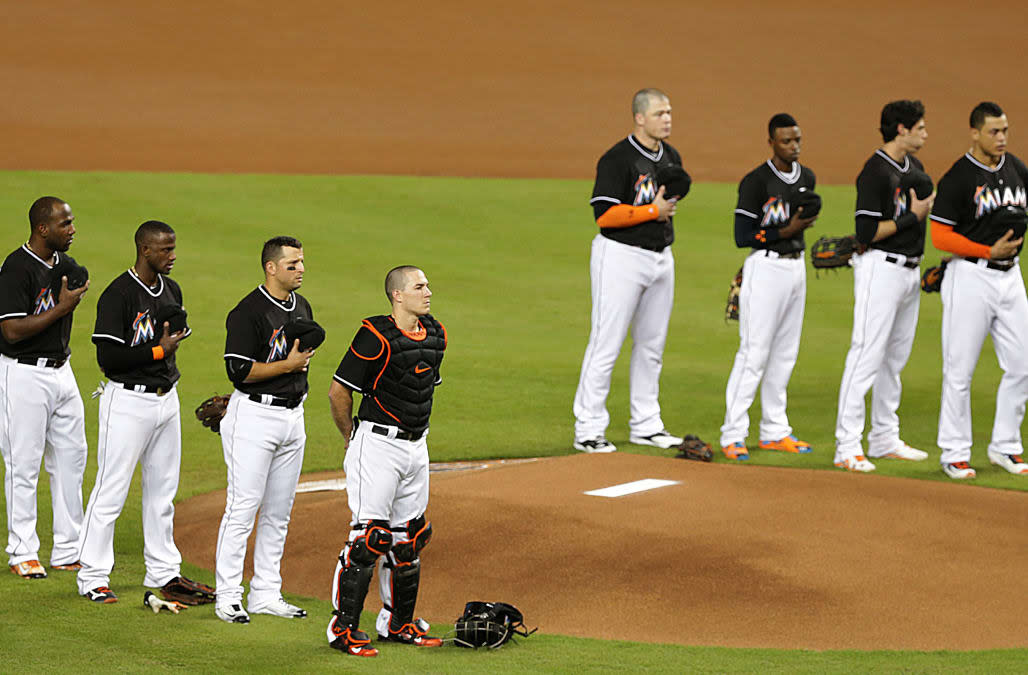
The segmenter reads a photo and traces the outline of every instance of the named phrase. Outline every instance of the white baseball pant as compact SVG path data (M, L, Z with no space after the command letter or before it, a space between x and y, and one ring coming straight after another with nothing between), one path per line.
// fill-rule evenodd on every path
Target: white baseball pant
M760 385L762 415L759 432L760 441L777 441L793 433L787 417L787 387L798 356L805 307L806 275L803 258L781 258L774 251L756 250L744 260L742 286L740 290L739 332L740 343L726 388L726 414L721 430L721 447L746 440L750 422L748 411Z
M248 540L259 508L260 512L254 546L254 574L250 584L249 606L267 605L281 597L280 565L297 484L302 466L305 442L304 409L302 404L292 409L267 405L249 400L248 396L237 390L232 395L220 428L227 473L226 509L220 526L216 551L216 592L218 605L242 604L242 576Z
M630 364L630 434L638 436L649 436L664 429L659 403L659 381L674 293L674 259L670 247L655 252L628 245L597 235L592 244L590 267L592 304L590 337L586 348L573 407L576 440L587 440L603 436L611 420L606 405L613 369L630 325L633 343Z
M344 470L346 474L348 503L353 517L351 524L371 520L384 520L389 522L391 528L398 529L426 512L429 496L429 456L427 444L427 432L418 440L402 440L395 438L397 427L360 421L344 457ZM381 556L377 564L380 597L384 606L392 606L391 571L385 566L385 556ZM378 634L388 635L390 612L383 606L376 621ZM406 539L406 535L393 531L394 541ZM373 427L388 431L386 435L371 432ZM341 564L337 562L336 579ZM351 540L357 535L351 531Z
M143 553L146 570L143 586L160 587L180 574L181 556L173 537L174 500L179 484L181 449L180 406L176 387L163 396L126 389L117 382L107 382L99 401L98 460L97 478L88 502L80 540L80 560L83 568L78 572L77 581L80 594L101 586L110 586L109 577L114 565L114 543L115 525L128 495L136 465L141 464L142 510L144 544Z
M974 263L955 256L947 267L941 287L943 310L942 334L943 380L937 445L943 450L939 461L944 464L971 461L972 438L970 385L986 334L991 335L998 361L1003 373L997 393L995 417L989 451L1009 455L1022 454L1021 430L1028 393L1028 301L1019 264L1009 271L988 269L985 260Z
M879 457L886 455L901 445L898 411L902 390L900 375L910 356L917 327L920 299L920 281L919 268L904 268L905 256L870 248L865 254L853 256L851 264L854 270L854 316L851 342L840 387L837 414L835 464L862 454L861 439L865 424L865 400L868 390L872 388L871 430L868 436L868 456Z
M39 558L39 540L36 532L37 512L37 487L41 459L50 478L53 518L53 546L51 552L51 565L69 564L78 560L78 541L83 518L82 485L87 458L83 403L69 361L57 369L24 364L0 355L0 445L5 465L5 496L9 534L7 549L10 565Z

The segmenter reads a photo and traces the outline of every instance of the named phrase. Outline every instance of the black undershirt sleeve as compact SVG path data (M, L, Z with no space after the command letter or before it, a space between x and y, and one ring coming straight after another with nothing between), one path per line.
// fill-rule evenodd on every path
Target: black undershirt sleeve
M225 357L226 372L230 380L237 386L243 384L250 372L254 362L249 360L235 357Z
M855 217L856 237L858 241L866 246L871 244L877 232L879 222L878 218L864 214Z
M142 345L134 347L125 346L108 340L96 340L97 361L106 375L118 374L130 371L147 364L153 362L153 345Z
M594 212L594 219L597 220L612 207L616 205L611 202L605 201L599 201L593 204Z

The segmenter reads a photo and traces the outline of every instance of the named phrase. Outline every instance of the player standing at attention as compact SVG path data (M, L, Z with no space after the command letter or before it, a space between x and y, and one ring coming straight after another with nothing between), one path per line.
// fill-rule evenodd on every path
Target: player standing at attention
M180 406L176 384L180 376L174 356L181 340L191 335L188 326L172 332L167 321L159 321L162 311L182 308L182 293L178 284L167 276L175 263L176 234L168 224L158 221L146 221L135 231L136 260L134 266L113 280L99 298L93 339L100 367L109 379L100 398L97 478L88 503L79 546L82 568L78 573L78 593L95 602L108 604L118 601L108 582L114 562L115 523L123 508L137 463L141 464L144 538L145 586L158 588L170 583L196 584L180 576L181 557L173 538L174 498L178 490L181 450Z
M927 136L924 104L913 99L889 102L881 112L880 130L884 144L868 159L856 181L857 196L855 216L856 238L867 250L851 259L854 275L854 316L851 342L840 387L836 431L835 465L850 471L871 472L877 467L865 457L860 445L865 423L865 396L872 389L871 431L868 437L868 453L872 459L887 457L916 461L927 459L927 453L907 445L900 437L898 414L902 388L900 375L910 355L917 326L920 297L920 261L924 251L925 223L933 198L918 199L912 189L901 189L901 181L912 172L924 170L922 165L913 155L923 147Z
M1028 183L1028 169L1022 161L1006 151L1009 125L1003 110L996 103L982 102L970 114L971 149L941 178L931 217L932 241L936 248L956 254L944 275L941 288L943 308L942 336L943 378L937 445L943 450L940 459L944 472L953 479L975 478L975 470L970 466L972 439L970 384L986 334L990 333L1003 375L997 393L994 425L987 453L989 461L1016 475L1028 475L1028 467L1022 459L1021 429L1028 393L1028 300L1018 260L1025 232L1026 187Z
M44 578L48 575L38 559L39 541L36 531L37 511L37 485L41 459L51 479L53 522L53 545L50 558L53 569L78 570L78 542L83 515L82 484L87 457L83 404L69 360L69 343L74 311L90 284L69 291L66 276L55 278L55 268L74 261L64 254L71 246L76 230L70 205L56 197L41 197L33 203L28 214L31 228L29 241L8 255L0 269L0 447L5 465L6 514L9 531L7 550L11 571L24 578Z
M280 565L306 441L303 402L308 391L307 368L314 351L299 351L299 339L288 345L283 327L293 319L314 319L307 299L295 292L302 285L305 267L302 243L291 237L276 237L264 243L261 258L266 282L244 297L228 315L225 357L226 370L235 387L220 427L228 480L226 508L219 530L216 552L216 616L229 623L249 623L249 615L242 607L242 578L248 538L260 509L254 548L254 571L248 599L249 612L292 618L306 617L306 612L282 599Z
M659 379L674 293L674 260L670 246L674 240L673 219L676 201L664 198L665 187L657 187L656 176L658 169L682 163L679 153L665 141L671 133L671 105L666 94L657 89L643 89L634 95L632 105L634 125L632 134L612 147L599 159L591 204L600 231L592 243L590 269L592 302L591 327L573 407L575 417L574 448L586 452L613 452L617 448L604 436L610 419L606 406L613 368L630 325L633 342L630 367L630 442L666 448L682 444L682 439L665 431L659 404Z
M357 628L376 563L383 606L375 623L379 640L424 647L441 647L442 639L428 636L428 623L413 616L420 582L420 552L429 542L433 530L425 515L429 496L429 454L426 440L435 388L441 383L440 366L447 343L446 329L429 312L432 293L423 270L412 266L399 266L387 273L384 287L392 307L390 315L366 318L340 363L328 392L333 418L344 440L348 504L352 515L348 542L340 553L333 579L332 595L334 611L326 632L331 646L353 656L373 657L378 655L367 634ZM352 392L363 394L354 429Z
M749 456L745 441L750 423L748 410L754 399L758 384L761 388L762 419L759 448L797 453L810 453L810 445L794 437L787 415L787 386L798 355L805 306L806 274L803 259L805 247L803 231L813 225L816 217L804 217L802 206L792 211L791 198L801 190L814 191L816 179L812 171L798 162L801 150L801 131L792 115L778 113L767 124L772 157L745 176L739 184L734 226L736 247L753 249L744 262L739 302L740 344L726 388L726 415L721 430L721 450L729 459L746 460Z

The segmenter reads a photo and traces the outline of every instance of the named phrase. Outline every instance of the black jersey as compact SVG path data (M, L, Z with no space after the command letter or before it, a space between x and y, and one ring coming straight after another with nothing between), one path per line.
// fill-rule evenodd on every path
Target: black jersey
M656 152L652 152L630 135L607 151L598 162L593 193L591 201L597 217L607 208L620 204L636 206L652 203L657 195L656 173L661 168L674 165L681 166L681 156L670 144L661 142ZM669 246L674 240L673 219L669 218L666 223L654 220L623 228L599 228L602 235L618 242L657 251Z
M40 314L56 306L61 286L60 281L54 279L53 268L64 259L74 262L73 258L63 253L55 252L54 266L44 261L23 245L8 255L0 269L0 321ZM7 343L0 331L0 353L13 358L24 357L63 360L70 355L69 341L73 319L73 312L57 320L41 332L13 344Z
M183 306L182 290L174 280L159 274L154 287L149 287L140 280L133 269L129 269L111 282L101 295L97 303L97 312L92 341L98 346L98 360L107 377L115 381L131 385L155 386L169 389L180 377L173 354L155 362L152 357L152 348L157 345L163 333L163 327L154 318L160 308L166 305ZM105 346L113 344L123 355L118 366L104 360L99 353ZM191 332L187 326L186 335Z
M1028 182L1028 169L1020 159L1007 152L994 169L977 161L968 153L958 160L940 180L931 218L943 224L952 226L955 232L977 243L991 246L1005 234L1009 226L995 221L994 216L997 210L1009 206L1026 207L1026 186ZM1024 236L1024 226L1015 229L1014 239Z
M363 395L358 414L361 420L396 426L415 432L423 431L428 425L434 388L441 383L440 367L447 342L447 334L442 324L430 314L420 318L418 331L413 334L399 330L391 316L378 316L365 319L337 368L334 379L350 389Z
M902 163L898 163L879 148L866 162L856 181L857 194L855 216L858 239L870 247L910 257L920 257L924 251L926 222L922 221L913 226L903 228L892 235L878 241L871 242L879 221L895 220L909 210L909 192L900 189L900 182L904 176L914 169L923 171L923 164L915 157L907 155Z
M791 238L781 239L777 231L788 224L792 216L790 202L792 195L802 188L812 191L816 188L816 178L812 170L795 162L788 173L782 173L769 159L745 176L739 184L736 211L736 241L738 246L772 250L781 253L791 253L805 250L805 242L802 230Z
M313 319L312 307L303 296L293 292L286 301L277 300L261 285L243 298L229 314L226 321L227 334L226 339L225 358L238 358L253 362L268 363L284 359L293 348L287 341L283 328L287 322L300 318ZM235 388L248 394L269 394L277 397L295 398L306 393L308 389L307 371L298 371L255 382L238 383Z

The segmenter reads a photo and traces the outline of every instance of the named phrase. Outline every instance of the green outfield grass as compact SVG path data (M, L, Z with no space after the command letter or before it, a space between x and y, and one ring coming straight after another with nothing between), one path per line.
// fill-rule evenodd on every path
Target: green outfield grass
M179 499L225 487L225 471L219 440L192 418L191 411L205 396L230 390L222 362L225 315L262 277L258 258L263 240L282 233L303 240L308 271L302 291L329 336L311 364L304 472L339 469L343 458L325 398L331 375L363 316L389 311L382 284L385 271L400 263L423 267L434 289L433 313L447 325L450 340L436 401L430 445L433 461L573 453L571 404L589 328L588 244L594 235L587 181L488 180L438 178L7 172L0 207L5 254L27 239L27 207L36 196L53 193L72 204L78 230L71 254L91 271L92 287L76 313L72 362L85 399L90 458L85 481L86 498L95 478L96 402L87 397L101 378L89 340L99 292L134 261L133 232L143 219L164 219L178 231L179 259L172 275L181 283L194 334L178 351L184 446ZM300 598L313 617L296 623L258 616L249 627L223 625L208 607L157 618L142 608L141 524L138 479L118 524L113 587L125 601L101 608L76 597L72 575L56 573L45 582L25 582L7 573L0 577L0 672L144 669L311 671L347 669L456 672L607 670L706 671L1015 671L1028 657L1028 649L963 653L819 652L655 646L568 638L543 634L497 653L389 649L373 664L345 658L324 647L324 623L331 608L321 601ZM730 234L735 186L701 183L677 210L676 295L662 377L663 420L674 433L695 433L716 446L724 409L724 389L738 342L738 327L722 318L729 282L743 259ZM797 434L815 446L810 456L792 456L751 450L751 463L832 470L835 407L852 321L852 272L815 274L810 270L802 348L790 387L790 417ZM921 317L912 358L903 375L902 437L932 455L923 463L880 462L877 475L854 475L852 480L876 480L879 475L950 481L940 472L935 441L941 378L939 297L922 295ZM975 486L1028 491L1028 482L989 465L985 456L1000 373L991 344L986 342L973 385ZM624 452L673 453L628 445L627 349L614 372L609 437ZM853 188L825 186L823 214L808 239L852 230ZM44 563L49 551L49 494L45 473L39 488ZM186 573L211 581L213 560ZM344 522L326 536L343 541ZM754 448L759 402L751 412ZM929 246L928 263L940 258ZM455 617L426 617L444 623Z

